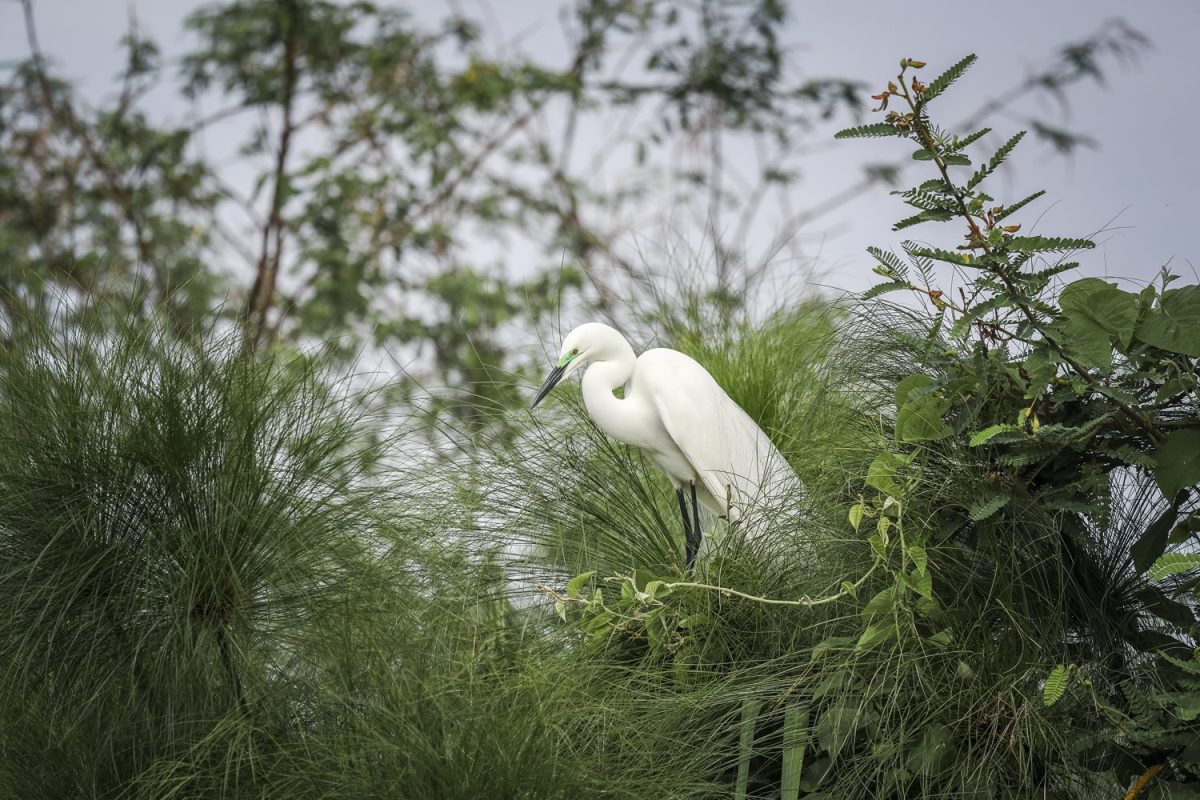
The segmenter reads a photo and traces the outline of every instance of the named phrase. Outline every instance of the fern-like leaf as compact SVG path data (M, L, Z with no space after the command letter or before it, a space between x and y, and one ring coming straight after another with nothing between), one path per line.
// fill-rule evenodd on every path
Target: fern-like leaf
M1049 708L1056 704L1063 696L1067 690L1070 671L1068 665L1060 664L1054 667L1046 678L1043 688L1043 706Z
M934 248L926 248L915 248L911 253L915 256L941 261L953 264L957 266L969 265L970 261L965 253L960 253Z
M951 211L939 209L925 210L916 215L904 219L894 224L892 230L897 231L925 222L936 221L950 221L954 216Z
M1014 305L1007 295L999 295L974 305L954 323L950 332L951 338L959 338L968 332L970 325L987 314Z
M1013 237L1007 244L1008 249L1019 252L1052 252L1087 249L1095 248L1094 242L1086 239L1055 237L1030 236L1028 237Z
M1039 198L1045 194L1045 190L1039 190L1024 198L1004 208L1002 212L996 214L994 218L997 222L1011 215L1022 208L1029 203Z
M1023 449L1017 452L1001 453L995 457L998 463L1008 466L1027 466L1038 462L1047 457L1048 454L1037 449Z
M956 152L961 151L979 139L991 132L991 128L984 128L976 132L956 141L950 149L950 152Z
M1190 660L1184 660L1170 655L1166 653L1159 653L1159 656L1190 674L1200 676L1200 659L1194 658Z
M1026 132L1020 131L1012 137L1000 147L987 164L983 165L971 176L966 185L966 190L971 191L998 168L1024 136Z
M1159 557L1150 567L1148 571L1149 580L1158 581L1175 574L1200 569L1200 553L1167 553Z
M907 135L889 123L874 123L841 130L834 135L834 139L877 138L903 136Z
M1063 262L1033 273L1029 276L1029 280L1040 289L1045 287L1049 283L1050 279L1060 274L1074 269L1079 267L1079 262Z
M948 69L931 82L920 98L920 105L923 106L942 94L946 89L963 75L973 64L977 59L976 55L970 54Z
M967 511L973 522L981 522L993 516L1010 502L1011 496L1007 494L998 494L982 498L974 502Z
M862 296L862 300L868 300L890 292L910 289L909 284L901 282L887 282L874 285L865 291Z
M866 247L868 253L883 265L891 270L896 275L902 277L906 277L908 273L908 268L904 261L893 252L874 246Z
M973 447L980 446L986 443L1002 433L1020 432L1017 426L1008 424L997 424L979 431L972 435L968 445Z

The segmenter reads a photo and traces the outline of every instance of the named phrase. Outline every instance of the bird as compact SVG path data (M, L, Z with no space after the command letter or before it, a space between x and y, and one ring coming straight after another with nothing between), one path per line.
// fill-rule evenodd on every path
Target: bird
M582 394L587 413L602 431L623 443L642 450L673 482L683 523L686 567L692 568L701 543L700 505L734 524L771 496L789 496L802 485L791 466L765 433L696 360L677 350L662 348L648 349L638 357L624 335L606 323L589 322L576 327L565 337L557 362L535 397L530 408L534 410L559 382L583 367ZM624 387L623 398L613 394L618 387Z

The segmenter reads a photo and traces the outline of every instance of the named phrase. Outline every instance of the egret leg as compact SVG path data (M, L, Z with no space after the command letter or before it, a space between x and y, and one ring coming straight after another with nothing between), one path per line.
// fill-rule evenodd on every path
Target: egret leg
M691 523L685 497L682 489L678 488L676 490L677 499L682 516L685 539L685 553L687 566L690 566L694 558L695 553L692 546L693 542L693 535Z
M700 523L700 514L698 505L696 487L693 480L690 484L691 501L694 521L689 534L687 566L691 567L698 552L702 539L702 533Z

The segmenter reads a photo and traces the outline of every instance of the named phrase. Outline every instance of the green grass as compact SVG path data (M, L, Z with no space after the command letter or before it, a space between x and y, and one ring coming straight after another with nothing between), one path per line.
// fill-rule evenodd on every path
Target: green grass
M243 357L239 340L211 332L197 344L180 344L162 330L122 330L108 337L68 337L48 327L28 332L0 356L0 647L6 655L0 687L0 794L18 797L619 797L779 797L853 798L1091 796L1098 789L1064 767L1067 753L1086 744L1087 722L1041 706L1040 681L1054 664L1112 650L1123 621L1115 609L1079 596L1113 585L1101 577L1127 544L1117 529L1083 558L1063 546L1058 521L1035 509L1012 511L987 536L937 527L981 469L971 453L947 447L932 457L905 514L910 534L924 536L948 643L933 647L901 613L902 636L877 648L856 651L863 603L886 584L872 581L856 597L813 608L768 606L701 590L678 590L653 609L622 601L612 575L678 576L682 550L672 491L653 467L591 426L569 389L536 418L522 411L516 440L452 455L433 469L394 469L409 440L382 437L370 403L322 372L320 355ZM917 360L901 319L811 304L714 340L675 326L674 343L696 356L772 435L806 482L803 508L764 546L720 549L704 566L703 579L769 598L826 594L870 567L870 550L846 520L872 457L889 446L891 389ZM616 613L602 625L573 603L562 623L548 594L588 569Z

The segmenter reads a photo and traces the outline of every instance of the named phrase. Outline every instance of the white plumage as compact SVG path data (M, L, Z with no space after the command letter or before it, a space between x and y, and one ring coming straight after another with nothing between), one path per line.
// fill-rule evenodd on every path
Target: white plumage
M622 334L602 323L588 323L575 328L564 341L559 361L534 401L534 407L560 380L588 364L582 383L583 398L588 413L602 430L622 442L639 448L671 478L679 497L690 563L699 542L699 515L694 506L696 501L717 515L737 522L756 506L764 506L771 497L795 497L801 483L785 459L755 422L725 392L701 365L682 352L660 348L648 350L638 358ZM695 535L684 502L684 491L692 493ZM624 399L614 396L614 389L625 386Z

